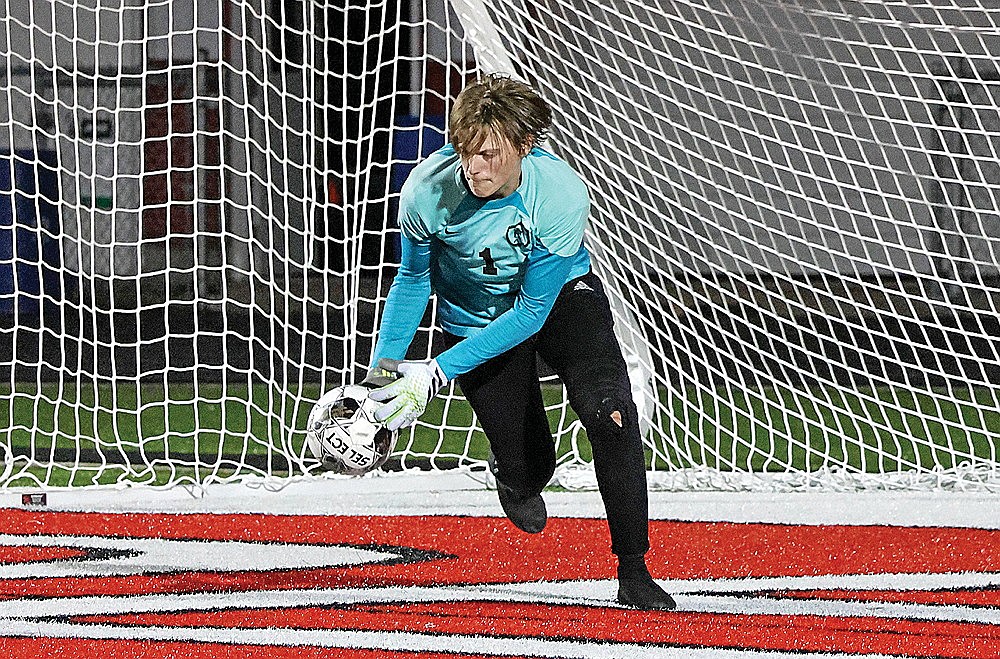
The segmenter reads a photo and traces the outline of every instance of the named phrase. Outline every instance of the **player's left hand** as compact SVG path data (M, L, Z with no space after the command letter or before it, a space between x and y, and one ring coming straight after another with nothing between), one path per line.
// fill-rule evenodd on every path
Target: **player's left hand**
M389 430L395 431L414 422L425 410L428 403L448 381L435 360L394 362L391 360L379 359L379 368L399 373L401 377L394 382L373 391L368 396L373 400L385 403L376 410L374 415L376 420L384 423Z

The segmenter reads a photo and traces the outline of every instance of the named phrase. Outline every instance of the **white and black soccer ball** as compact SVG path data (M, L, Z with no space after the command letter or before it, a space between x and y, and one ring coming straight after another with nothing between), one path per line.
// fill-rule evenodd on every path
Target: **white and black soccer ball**
M307 422L306 445L311 454L328 469L343 474L360 475L377 469L385 463L395 444L397 433L389 430L375 420L374 413L378 403L368 398L369 389L358 385L345 385L334 389L323 395L312 408Z

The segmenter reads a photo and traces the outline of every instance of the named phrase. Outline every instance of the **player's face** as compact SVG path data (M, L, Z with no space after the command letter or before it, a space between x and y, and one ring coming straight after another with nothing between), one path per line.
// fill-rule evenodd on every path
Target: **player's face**
M501 137L489 132L481 145L472 152L461 155L462 168L469 188L476 197L488 199L499 199L512 194L519 186L521 174L521 161L528 150L519 149Z

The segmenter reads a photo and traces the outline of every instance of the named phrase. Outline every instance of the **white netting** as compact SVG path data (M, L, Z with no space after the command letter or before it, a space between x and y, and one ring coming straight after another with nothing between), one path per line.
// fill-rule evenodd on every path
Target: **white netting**
M655 488L996 488L1000 477L1000 212L1000 10L985 0L656 2L421 0L406 3L275 0L3 0L0 36L0 151L0 429L6 486L89 484L96 482L203 483L247 477L285 477L306 471L301 432L309 406L323 391L362 374L397 253L396 192L409 167L444 140L443 117L465 79L503 68L538 85L558 110L552 146L588 180L595 202L589 242L602 275L611 286L647 432ZM397 448L396 465L437 468L478 464L486 448L459 393L450 391ZM558 482L569 488L590 486L587 443L556 385L545 389L563 458ZM413 354L427 354L436 336L422 329Z
M1000 9L985 2L641 2L605 3L580 1L545 4L526 2L490 3L494 23L504 26L501 41L483 46L490 52L502 47L522 77L538 82L564 113L554 140L591 184L597 201L592 241L604 245L602 264L640 324L633 328L650 347L655 360L648 365L661 392L651 442L655 463L669 473L651 480L665 488L855 487L997 487L998 473L1000 346L998 317L1000 248Z

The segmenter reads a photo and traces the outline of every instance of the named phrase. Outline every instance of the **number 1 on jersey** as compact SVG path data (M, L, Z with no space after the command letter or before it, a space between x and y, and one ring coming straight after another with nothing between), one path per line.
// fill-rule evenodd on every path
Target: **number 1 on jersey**
M483 273L489 275L495 275L499 272L496 267L491 253L490 248L485 248L478 254L484 260Z

